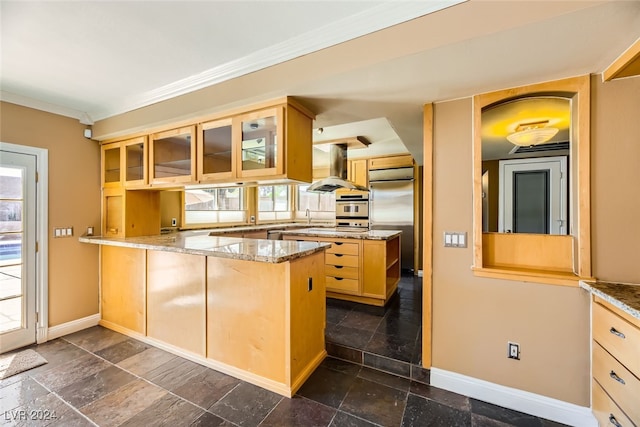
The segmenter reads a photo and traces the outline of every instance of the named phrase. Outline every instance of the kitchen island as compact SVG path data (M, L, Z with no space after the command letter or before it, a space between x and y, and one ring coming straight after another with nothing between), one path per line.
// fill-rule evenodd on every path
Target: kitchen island
M326 250L325 265L326 293L328 297L383 307L390 300L397 288L401 273L401 255L400 246L401 231L395 230L364 230L337 228L316 228L284 230L280 232L285 240L294 240L302 242L313 242L328 243L332 245Z
M121 238L81 237L80 242L100 245L101 275L101 325L288 397L292 396L326 356L324 341L325 315L325 298L324 251L330 245L313 242L300 242L208 236L210 231L188 231L155 236Z

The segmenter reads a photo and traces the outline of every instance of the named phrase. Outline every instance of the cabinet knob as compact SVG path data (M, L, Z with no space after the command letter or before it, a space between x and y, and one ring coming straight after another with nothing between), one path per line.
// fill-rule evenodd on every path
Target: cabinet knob
M625 335L621 332L617 330L613 327L610 328L610 333L615 335L623 339L627 338L625 336Z
M610 374L609 374L611 378L615 380L623 385L625 385L626 384L624 380L615 373L615 371L611 370Z

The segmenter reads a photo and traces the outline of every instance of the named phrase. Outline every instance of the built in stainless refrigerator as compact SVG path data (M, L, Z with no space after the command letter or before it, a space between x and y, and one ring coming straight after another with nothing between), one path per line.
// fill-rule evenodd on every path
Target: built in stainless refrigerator
M410 167L401 168L373 170L369 171L370 197L370 209L369 214L370 228L374 230L381 229L401 230L401 265L403 272L413 272L414 268L414 177L414 169Z

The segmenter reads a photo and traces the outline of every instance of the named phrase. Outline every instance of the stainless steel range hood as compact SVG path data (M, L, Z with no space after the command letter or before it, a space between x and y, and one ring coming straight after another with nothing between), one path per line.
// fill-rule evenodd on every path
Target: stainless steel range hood
M332 144L329 151L330 157L330 176L314 183L306 190L309 192L319 192L323 193L328 192L333 192L340 188L354 189L367 191L368 189L347 180L347 144Z

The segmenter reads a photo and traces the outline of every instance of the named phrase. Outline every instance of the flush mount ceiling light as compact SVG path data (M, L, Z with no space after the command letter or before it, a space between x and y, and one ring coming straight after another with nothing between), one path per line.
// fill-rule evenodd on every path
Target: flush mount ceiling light
M517 126L515 132L507 136L507 139L512 143L519 146L532 146L542 144L549 141L558 133L559 129L552 127L547 127L550 121L547 120L541 121L526 123L522 123Z

